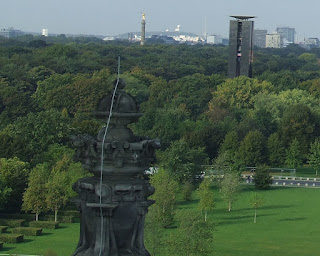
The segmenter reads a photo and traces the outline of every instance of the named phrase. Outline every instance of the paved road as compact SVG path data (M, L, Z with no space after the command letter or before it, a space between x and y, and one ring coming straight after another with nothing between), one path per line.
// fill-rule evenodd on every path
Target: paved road
M274 179L272 185L279 186L292 186L309 187L319 187L320 189L320 181L308 180L290 180L278 179Z

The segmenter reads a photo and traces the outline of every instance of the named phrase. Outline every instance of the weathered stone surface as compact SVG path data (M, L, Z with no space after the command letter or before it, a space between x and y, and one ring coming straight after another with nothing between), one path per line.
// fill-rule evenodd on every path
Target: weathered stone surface
M89 172L93 173L95 177L87 177L79 180L72 187L79 194L73 201L78 205L80 212L80 239L74 256L124 256L129 255L140 256L146 256L150 255L144 247L144 220L149 206L155 202L147 198L154 193L154 189L147 181L136 178L138 174L147 169L155 160L155 149L160 147L159 141L136 136L132 132L127 125L137 120L142 115L134 99L123 91L124 81L120 80L114 103L109 129L104 141L105 127L101 129L96 139L88 135L73 136L73 143L77 150L76 157ZM112 94L103 97L94 116L107 120L112 100Z

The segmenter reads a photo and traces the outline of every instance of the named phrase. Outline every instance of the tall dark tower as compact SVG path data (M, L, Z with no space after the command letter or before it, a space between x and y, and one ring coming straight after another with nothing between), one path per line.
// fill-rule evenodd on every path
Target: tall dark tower
M142 16L141 25L141 41L140 45L144 45L145 43L145 30L146 22L145 15L143 12Z
M230 20L229 43L229 58L228 73L228 77L231 78L242 76L252 77L253 45L253 36L254 22L248 20L256 17L252 16L230 16L237 20Z

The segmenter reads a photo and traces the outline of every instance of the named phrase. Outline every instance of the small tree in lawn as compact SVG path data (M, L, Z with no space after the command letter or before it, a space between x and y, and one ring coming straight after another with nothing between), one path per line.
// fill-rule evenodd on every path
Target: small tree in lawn
M312 168L314 168L316 172L316 175L318 175L318 170L320 170L320 141L318 137L310 146L310 152L308 156L308 162Z
M220 192L222 196L222 197L228 204L228 211L230 212L232 207L232 203L235 201L240 189L240 181L239 174L235 172L226 172L224 175L224 177L220 184L221 188L220 187Z
M204 179L200 185L199 188L199 199L200 197L199 203L199 207L204 214L204 220L207 221L207 214L214 209L214 194L211 190L210 187L211 183L209 179Z
M262 196L256 192L252 192L250 199L250 205L252 209L253 207L254 211L254 223L256 223L257 217L257 209L261 207L263 205L264 201Z
M54 168L51 173L50 177L46 185L47 190L46 201L48 209L53 210L55 214L54 220L57 222L57 217L58 211L61 207L65 205L68 200L68 193L67 189L68 183L68 179L66 173L67 172L62 172L58 171Z
M23 195L23 202L22 209L25 211L32 211L36 215L34 220L38 221L39 214L47 209L46 200L47 188L46 183L48 179L49 173L48 167L44 164L39 164L30 172L29 178L28 187Z

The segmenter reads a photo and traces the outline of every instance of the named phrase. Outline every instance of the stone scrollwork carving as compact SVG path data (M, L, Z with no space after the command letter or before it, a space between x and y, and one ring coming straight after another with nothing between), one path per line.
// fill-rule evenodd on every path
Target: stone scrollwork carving
M114 106L109 128L104 141L105 127L101 129L96 139L89 135L78 135L72 137L72 143L76 150L76 157L88 171L95 176L83 178L74 184L73 189L79 194L74 200L80 210L80 236L78 245L72 256L99 256L101 251L103 256L150 256L144 245L144 223L148 208L154 201L147 198L154 193L154 188L146 181L137 178L138 174L149 168L151 164L155 162L155 150L160 148L160 141L136 136L126 125L138 120L141 115L139 108L134 99L123 91L125 82L121 79L115 97ZM108 95L102 98L95 113L96 118L107 120L110 110L112 95Z

